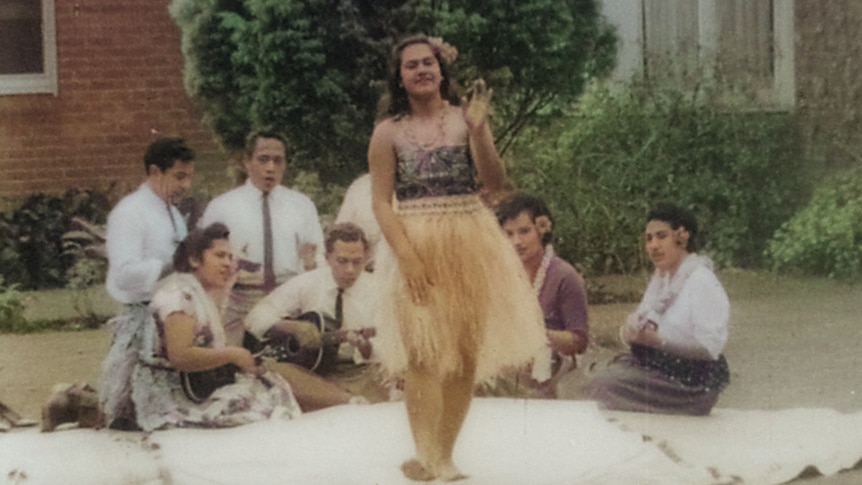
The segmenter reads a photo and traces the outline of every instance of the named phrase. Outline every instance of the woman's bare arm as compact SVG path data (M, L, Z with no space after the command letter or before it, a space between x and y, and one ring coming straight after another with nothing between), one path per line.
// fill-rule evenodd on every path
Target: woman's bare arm
M488 118L490 110L490 102L493 90L487 89L483 80L479 80L474 83L473 96L464 102L463 109L464 120L467 125L471 154L476 165L479 181L487 190L494 192L504 188L506 177L506 173L504 165L495 145Z
M193 317L183 312L174 312L167 316L164 323L165 331L165 340L169 362L180 371L190 372L208 370L227 364L234 364L247 372L256 373L257 367L250 352L243 348L230 346L218 349L198 347L194 345L194 335L195 321Z
M393 142L394 125L390 118L377 125L370 141L368 154L369 170L372 180L372 208L382 233L398 259L400 270L405 279L414 301L418 303L425 302L427 295L427 287L430 283L422 261L407 237L403 226L392 206L396 165L396 159Z

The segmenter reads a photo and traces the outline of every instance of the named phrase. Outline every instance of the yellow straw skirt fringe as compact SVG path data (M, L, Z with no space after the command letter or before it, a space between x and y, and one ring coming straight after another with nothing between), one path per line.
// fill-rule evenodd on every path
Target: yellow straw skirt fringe
M495 376L499 371L543 359L547 348L542 313L536 296L519 259L500 229L496 219L476 195L429 198L397 202L395 209L402 222L409 240L424 263L431 281L428 305L416 305L411 299L391 248L384 242L378 250L375 272L381 286L376 349L381 360L390 372L397 374L406 369L408 358L420 365L436 370L440 376L460 371L464 355L476 356L476 381L483 381Z

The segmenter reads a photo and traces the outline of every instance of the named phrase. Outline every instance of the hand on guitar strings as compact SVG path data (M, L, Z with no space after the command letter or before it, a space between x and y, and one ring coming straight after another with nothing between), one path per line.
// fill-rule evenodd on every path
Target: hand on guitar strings
M269 340L276 341L280 341L291 338L295 339L300 347L313 349L322 347L322 336L320 331L314 324L304 321L289 319L285 319L278 322L272 326L266 335Z

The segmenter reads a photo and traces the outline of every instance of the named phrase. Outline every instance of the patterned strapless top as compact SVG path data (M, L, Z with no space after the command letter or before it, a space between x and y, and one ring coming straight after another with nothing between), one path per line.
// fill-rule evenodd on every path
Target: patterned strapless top
M398 159L396 172L395 191L396 198L400 201L431 197L473 194L478 191L474 164L466 144L457 146L445 146L429 150L413 146L399 147L398 152Z

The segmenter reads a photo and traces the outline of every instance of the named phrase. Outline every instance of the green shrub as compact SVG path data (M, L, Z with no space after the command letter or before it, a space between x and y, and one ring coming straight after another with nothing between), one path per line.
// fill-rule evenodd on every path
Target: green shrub
M292 188L301 192L311 198L317 208L321 224L324 227L335 220L346 190L346 188L337 184L324 184L320 179L317 173L308 171L299 171L293 179L293 184Z
M27 328L27 320L24 315L24 305L22 295L18 290L18 285L12 284L7 286L4 282L2 276L0 276L0 332L18 332Z
M862 267L862 168L855 168L825 180L814 193L810 202L777 230L768 247L766 255L774 270L824 276L839 279L859 278Z
M555 231L557 251L565 258L577 262L590 274L628 273L644 265L641 235L649 205L660 200L670 200L694 210L701 226L703 251L708 252L721 266L757 267L763 264L763 251L773 232L793 214L794 209L807 192L796 121L792 114L744 111L711 101L707 92L695 96L636 82L616 91L603 84L592 86L567 118L532 135L530 142L517 146L513 173L518 187L545 197L557 219Z
M3 245L0 249L0 273L6 281L19 285L21 289L37 289L63 287L67 282L67 271L76 261L64 251L62 236L71 228L73 216L96 223L104 223L111 204L108 191L72 189L61 195L37 194L30 195L6 214L0 215L0 239Z
M386 62L395 39L417 32L443 37L460 50L455 70L458 83L467 87L473 79L484 78L495 88L501 149L537 117L577 98L589 78L612 71L618 42L612 28L602 16L599 0L464 1L317 2L286 0L171 0L168 9L181 34L186 90L199 106L206 122L229 151L242 147L250 129L261 126L278 126L285 132L296 155L296 167L317 172L323 182L347 183L365 169L365 155L386 73Z

